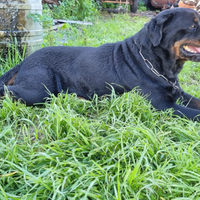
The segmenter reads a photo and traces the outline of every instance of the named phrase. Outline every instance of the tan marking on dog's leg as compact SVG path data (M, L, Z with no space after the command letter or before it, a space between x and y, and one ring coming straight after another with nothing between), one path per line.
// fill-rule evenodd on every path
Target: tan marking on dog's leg
M195 107L195 109L199 109L200 111L200 101L196 99L195 100L194 99L192 103L194 103Z
M13 85L16 77L17 75L16 73L7 83L6 85Z
M83 100L88 101L88 100L82 97L76 97L79 99Z

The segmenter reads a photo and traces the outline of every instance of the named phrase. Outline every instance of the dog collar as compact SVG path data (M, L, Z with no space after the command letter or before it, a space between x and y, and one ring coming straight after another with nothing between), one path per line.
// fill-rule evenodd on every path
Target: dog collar
M179 90L179 88L176 84L178 83L176 81L174 82L171 81L163 75L158 72L153 66L152 64L148 59L144 58L143 54L142 53L141 48L139 52L139 53L148 69L149 69L157 76L162 78L167 82L171 84L175 90Z

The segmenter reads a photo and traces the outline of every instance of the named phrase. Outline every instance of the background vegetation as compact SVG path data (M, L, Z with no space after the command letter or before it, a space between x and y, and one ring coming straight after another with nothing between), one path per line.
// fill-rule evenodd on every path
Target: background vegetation
M63 19L82 20L92 20L98 13L98 9L99 7L97 3L93 0L61 0L63 1L59 1L60 5L55 5L47 6L47 4L44 5L44 9L47 10L51 9L52 17L55 19Z
M100 99L96 97L91 101L84 101L79 99L74 95L61 94L57 97L52 95L48 102L41 106L27 107L19 102L13 102L8 95L0 101L0 199L27 200L42 200L46 199L57 200L77 200L81 199L88 200L104 199L111 200L147 200L166 200L170 199L183 200L200 199L200 193L200 123L178 118L173 118L170 110L163 112L156 112L147 101L135 90L117 97L114 93L109 97ZM127 14L122 15L111 15L97 16L93 26L75 26L67 25L62 29L45 35L44 46L52 45L81 46L98 46L104 43L122 40L136 33L149 19L141 17L131 17ZM200 79L199 75L200 65L188 61L180 75L180 82L185 90L200 98L198 87ZM0 64L1 74L20 62L21 58L14 50L6 60L1 60Z

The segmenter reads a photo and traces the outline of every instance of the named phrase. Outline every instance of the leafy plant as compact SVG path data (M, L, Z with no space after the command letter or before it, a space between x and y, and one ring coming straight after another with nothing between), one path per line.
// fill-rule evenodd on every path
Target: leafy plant
M44 29L48 29L47 30L51 28L53 24L53 12L49 9L43 9L43 13L42 15L38 13L30 13L29 12L28 17L33 19L34 22L38 22L42 25Z
M138 5L138 10L139 12L144 11L148 10L147 9L144 2L145 1L139 0Z
M82 20L93 20L94 18L98 13L98 8L97 10L98 5L93 1L95 0L63 0L59 2L60 4L59 6L55 5L53 7L53 17L57 19L65 19Z
M59 36L53 31L51 31L52 26L54 25L53 18L53 12L45 6L43 7L46 9L43 9L43 14L41 15L38 13L31 14L33 13L31 13L27 16L33 19L33 21L38 22L43 26L44 34L44 38L43 42L42 47L49 46L53 46L59 43L56 42L56 40L61 37L55 37L55 35Z

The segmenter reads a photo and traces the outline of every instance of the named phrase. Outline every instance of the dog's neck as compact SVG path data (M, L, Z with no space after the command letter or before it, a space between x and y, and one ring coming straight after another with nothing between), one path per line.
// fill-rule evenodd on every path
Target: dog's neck
M174 82L173 82L165 76L157 71L154 67L152 63L147 59L143 56L142 51L140 48L139 53L145 64L148 69L152 71L151 72L157 76L157 77L161 77L163 79L167 82L170 83L175 90L179 90L179 86L177 86L177 83L176 78Z
M178 77L174 77L180 72L180 62L177 62L177 61L174 54L166 49L167 48L160 46L162 45L157 46L153 46L153 45L148 37L145 37L146 30L143 27L138 33L131 37L132 42L137 48L139 53L139 50L142 50L144 57L154 64L154 68L160 73L165 76L169 79L172 80L174 80ZM152 56L153 54L153 58Z
M141 51L145 59L147 59L152 63L153 63L154 68L161 74L171 81L173 82L178 80L177 76L178 74L182 68L184 62L181 62L176 59L174 54L172 53L174 52L170 52L159 46L154 47L149 39L144 37L142 31L146 31L142 29L142 30L135 35L136 36L131 37L131 40L134 45L138 50L138 54L141 49ZM151 56L154 55L153 57Z

